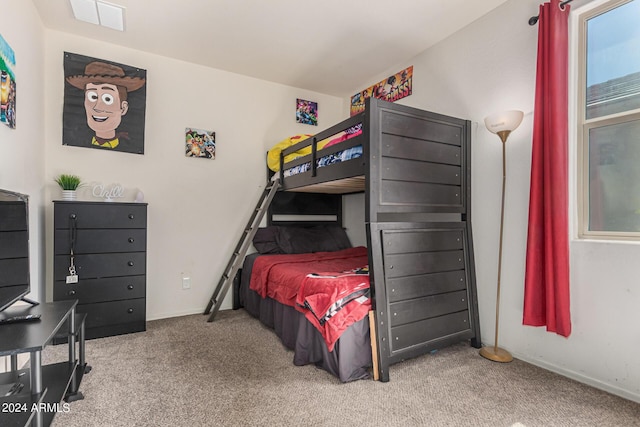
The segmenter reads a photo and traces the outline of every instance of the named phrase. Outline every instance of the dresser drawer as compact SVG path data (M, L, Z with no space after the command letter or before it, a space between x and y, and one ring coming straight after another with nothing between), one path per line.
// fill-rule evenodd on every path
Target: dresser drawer
M109 325L113 325L144 321L146 314L146 303L144 298L138 299L87 304L79 304L77 307L77 312L87 314L85 326L87 329Z
M54 300L78 299L80 305L81 304L139 298L144 298L146 293L146 276L130 276L128 277L122 277L95 279L81 279L78 283L68 284L63 281L58 281L54 283Z
M99 253L124 252L144 252L146 249L146 229L85 229L76 231L74 254ZM59 229L55 231L55 242L54 246L55 254L70 254L71 241L70 230L66 229Z
M76 272L80 280L92 278L115 277L119 276L142 275L146 275L146 253L142 252L133 252L131 253L91 254L78 255L74 257L74 263L76 268ZM56 255L54 261L54 280L59 281L64 281L69 273L70 258L68 254L66 255Z
M91 228L146 228L147 221L146 214L147 208L146 204L131 204L102 202L94 203L62 203L58 202L56 206L54 214L54 223L56 229L66 229L70 228L73 221L78 229Z

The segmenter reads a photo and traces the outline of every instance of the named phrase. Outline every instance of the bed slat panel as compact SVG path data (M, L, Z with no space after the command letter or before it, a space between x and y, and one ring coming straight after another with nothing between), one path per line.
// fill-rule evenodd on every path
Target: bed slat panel
M398 136L397 135L383 134L382 141L381 152L382 156L410 159L428 162L455 165L461 165L461 147L444 144L422 139L415 139Z
M390 233L385 234L384 249L386 255L394 254L419 252L442 251L461 249L463 246L461 230L443 230L435 229L431 230L409 231Z
M468 310L454 313L392 328L391 335L391 352L396 353L412 347L416 348L421 345L432 343L428 348L438 348L438 343L432 341L439 341L444 337L457 341L473 336L470 328L469 315Z
M441 122L416 117L412 117L387 111L382 111L382 133L386 133L408 137L419 139L424 139L427 134L429 140L458 146L462 145L460 127Z
M466 289L467 286L464 269L459 271L443 272L420 275L395 278L391 278L387 280L387 286L390 303L394 303L399 301L462 290Z
M435 252L427 252L412 254L401 254L385 256L385 272L388 278L405 276L464 269L463 250L457 251Z
M431 183L452 185L460 187L461 183L461 172L459 166L432 163L428 163L411 159L403 159L383 157L381 164L385 179L406 182L414 182Z
M453 292L426 297L390 304L390 310L391 328L405 324L432 318L460 311L465 311L467 308L467 299L466 290Z
M397 181L382 179L380 185L380 207L379 211L390 212L397 212L401 210L393 208L399 205L416 207L451 206L461 207L462 204L461 187L441 184L436 184L420 182Z

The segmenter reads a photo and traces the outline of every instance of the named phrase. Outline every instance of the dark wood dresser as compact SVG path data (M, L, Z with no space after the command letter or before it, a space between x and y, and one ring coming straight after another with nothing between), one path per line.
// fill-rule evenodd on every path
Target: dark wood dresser
M137 203L64 201L54 201L54 300L78 299L77 312L86 314L86 339L143 331L146 329L146 247L147 203ZM78 283L67 283L71 261L72 247Z

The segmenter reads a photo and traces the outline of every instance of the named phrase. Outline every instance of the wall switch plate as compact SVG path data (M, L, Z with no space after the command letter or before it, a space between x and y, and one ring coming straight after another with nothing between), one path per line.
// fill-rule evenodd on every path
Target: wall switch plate
M190 289L191 287L191 281L190 277L183 277L182 280L182 288L185 289Z

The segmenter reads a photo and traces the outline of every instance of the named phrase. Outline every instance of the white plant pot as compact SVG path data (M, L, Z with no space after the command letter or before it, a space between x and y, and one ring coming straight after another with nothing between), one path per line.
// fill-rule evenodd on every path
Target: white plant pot
M76 200L77 195L76 190L62 190L62 199L68 201L72 201Z

